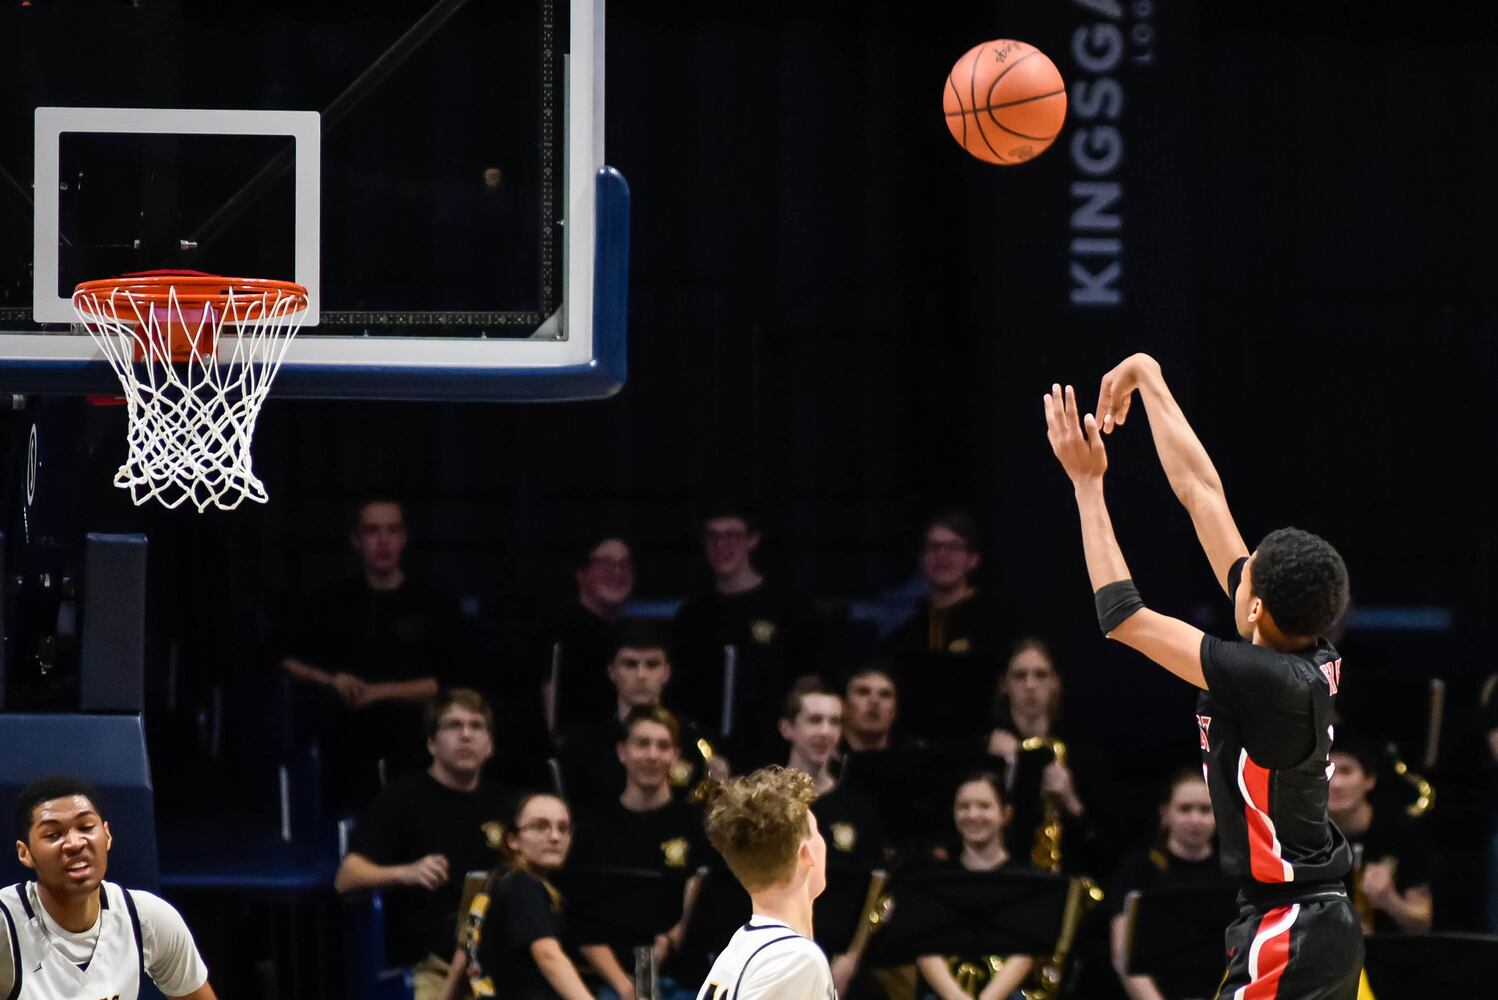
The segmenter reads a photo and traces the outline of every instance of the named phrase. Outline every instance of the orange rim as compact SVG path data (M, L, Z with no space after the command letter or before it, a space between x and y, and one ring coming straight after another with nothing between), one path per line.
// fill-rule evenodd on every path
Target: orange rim
M175 292L176 301L190 305L226 305L231 294L239 298L260 296L265 294L301 300L300 308L306 305L307 289L296 282L272 279L229 277L194 271L148 271L82 282L75 287L74 296L87 295L106 300L112 295L124 293L139 301L155 304L166 304Z

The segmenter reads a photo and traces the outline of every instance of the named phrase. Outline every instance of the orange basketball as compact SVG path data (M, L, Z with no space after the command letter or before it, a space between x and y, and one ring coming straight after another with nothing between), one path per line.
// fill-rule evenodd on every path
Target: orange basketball
M956 140L973 156L990 163L1010 165L1027 161L1051 146L1063 124L1068 106L1064 81L1047 55L1025 42L1001 39L979 44L958 59L947 78L943 101L947 126Z

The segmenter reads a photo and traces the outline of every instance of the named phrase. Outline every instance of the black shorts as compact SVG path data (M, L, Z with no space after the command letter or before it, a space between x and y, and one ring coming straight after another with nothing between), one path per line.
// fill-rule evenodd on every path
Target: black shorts
M1221 1000L1356 1000L1364 954L1362 929L1344 893L1337 891L1317 893L1307 898L1275 906L1256 905L1240 899L1239 915L1225 933L1228 961L1227 974L1217 996Z

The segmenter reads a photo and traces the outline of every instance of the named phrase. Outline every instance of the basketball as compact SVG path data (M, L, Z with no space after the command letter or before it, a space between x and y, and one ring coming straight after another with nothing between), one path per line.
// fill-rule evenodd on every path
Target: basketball
M947 78L943 100L946 123L954 138L968 153L988 163L1011 165L1028 161L1048 148L1057 136L1065 119L1067 104L1065 84L1057 68L1045 54L1025 42L1003 39L980 43L958 59Z

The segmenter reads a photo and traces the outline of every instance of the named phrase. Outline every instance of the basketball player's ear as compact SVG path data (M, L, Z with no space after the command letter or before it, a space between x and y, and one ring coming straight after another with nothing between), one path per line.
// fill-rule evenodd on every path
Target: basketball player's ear
M17 839L16 846L18 859L22 865L28 868L35 869L35 864L28 846L26 842Z
M112 835L107 821L102 821L102 826L104 834L104 848L106 853L112 848Z

